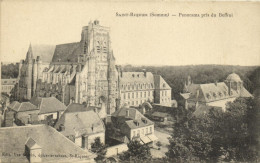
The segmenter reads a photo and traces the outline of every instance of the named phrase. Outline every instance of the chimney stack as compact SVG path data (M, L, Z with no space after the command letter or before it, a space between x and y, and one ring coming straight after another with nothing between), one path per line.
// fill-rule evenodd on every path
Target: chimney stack
M61 131L64 131L65 129L65 127L62 123L59 127L60 132Z
M143 69L144 75L145 78L147 74L146 69Z

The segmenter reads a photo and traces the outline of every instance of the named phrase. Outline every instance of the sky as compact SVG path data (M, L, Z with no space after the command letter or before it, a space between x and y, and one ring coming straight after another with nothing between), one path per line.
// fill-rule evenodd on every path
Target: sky
M0 19L1 23L0 30L1 34L0 51L2 62L18 62L25 57L30 43L35 44L43 44L54 45L80 41L81 32L82 26L87 26L89 21L99 19L101 26L107 26L111 28L111 37L112 45L117 64L148 65L190 65L207 64L240 65L245 66L260 65L260 3L230 2L209 2L211 3L195 2L188 3L180 2L156 1L158 2L144 1L140 2L130 1L119 2L115 1L100 1L96 2L79 0L73 1L58 0L54 1L46 0L25 0L21 1L15 0L8 1L2 0ZM169 13L170 17L118 17L115 13L131 13L129 12L147 14L154 13L165 14ZM206 14L207 12L210 16L208 17L184 17L178 15L182 14ZM234 15L231 17L218 17L220 13L228 13ZM211 13L215 13L217 17L211 17Z

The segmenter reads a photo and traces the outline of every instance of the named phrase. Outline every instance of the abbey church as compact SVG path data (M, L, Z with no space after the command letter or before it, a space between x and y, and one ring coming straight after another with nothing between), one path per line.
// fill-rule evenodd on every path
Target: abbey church
M112 114L115 110L124 105L134 106L138 106L148 101L166 106L171 106L171 88L162 77L145 71L141 72L123 72L121 66L116 66L115 59L111 45L110 34L110 28L106 27L100 25L98 19L93 22L89 22L88 26L84 26L82 29L80 42L69 43L57 45L54 47L37 48L30 44L25 60L20 61L19 72L19 78L17 96L18 100L29 100L33 97L55 97L66 105L73 103L84 103L90 106L105 106L107 114Z

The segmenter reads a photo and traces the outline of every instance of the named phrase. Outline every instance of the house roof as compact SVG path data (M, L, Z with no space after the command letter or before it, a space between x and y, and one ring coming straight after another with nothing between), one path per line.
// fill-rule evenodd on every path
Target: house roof
M15 85L17 83L18 79L16 78L12 78L8 79L1 79L1 84L4 85Z
M100 119L99 115L92 110L89 110L87 109L84 111L77 106L78 105L73 105L75 109L75 110L68 108L62 115L58 121L55 125L55 129L59 129L60 125L63 125L65 128L65 130L60 132L66 136L72 136L70 135L78 136L82 135L87 134L87 135L95 133L104 132L105 130L103 121ZM80 111L75 111L78 110Z
M25 147L26 143L33 146L33 140L42 150L42 154L50 156L48 157L42 157L42 162L72 162L77 160L71 158L69 154L73 155L86 156L81 158L81 162L83 158L84 159L88 160L93 158L95 155L87 150L83 150L71 141L51 127L46 125L34 125L30 126L26 126L12 127L0 128L0 152L10 153L11 154L14 152L22 155L19 157L1 157L1 162L29 162L29 160L23 155L25 151ZM52 157L49 155L60 155L57 157ZM32 139L29 143L28 139ZM66 156L68 157L61 157Z
M143 127L155 124L150 120L144 116L137 110L134 108L121 108L112 114L113 117L116 117L121 124L122 125L126 125L130 128L132 129L137 128ZM128 113L130 115L127 115L127 111Z
M153 75L151 72L146 72L146 77L144 72L122 72L122 76L120 76L120 81L122 84L131 83L150 83L154 84L154 80Z
M38 110L38 108L34 105L29 102L24 102L20 103L16 101L15 101L11 103L12 104L8 106L9 108L17 112L22 112L34 110Z
M80 46L80 42L74 42L76 43L71 43L56 45L56 46L52 60L52 62L76 62L77 60L77 55L81 54Z
M18 101L14 101L7 107L13 110L17 111L21 103L18 102Z
M95 107L90 106L88 107L85 105L77 103L71 103L71 104L67 106L66 111L65 109L64 113L79 112L83 112L93 110Z
M190 97L190 93L180 93L180 94L184 99L188 99Z
M159 112L155 112L151 115L153 116L165 118L169 115L167 113Z
M34 97L29 101L36 106L38 106L38 107L40 110L39 114L51 113L59 111L63 111L67 108L66 107L64 104L54 97Z
M219 82L219 83L198 84L190 84L192 85L188 86L188 89L190 93L190 98L188 99L192 99L196 101L207 102L211 102L225 99L233 97L237 97L239 96L238 91L231 89L232 95L229 95L228 89L227 85L223 82Z

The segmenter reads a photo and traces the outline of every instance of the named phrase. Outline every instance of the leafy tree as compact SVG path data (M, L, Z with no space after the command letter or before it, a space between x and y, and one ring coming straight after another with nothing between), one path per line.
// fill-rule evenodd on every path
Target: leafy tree
M145 144L146 145L142 145L139 141L130 141L128 144L128 151L125 152L120 155L119 156L120 160L124 161L137 162L144 162L151 160L151 155L149 146Z
M5 65L1 64L1 78L4 79L13 78L17 78L18 76L19 65L18 64L14 64L13 63Z
M212 157L220 157L224 155L223 161L242 161L240 162L256 161L257 157L257 152L259 147L258 143L259 131L259 108L260 104L259 98L254 99L250 98L239 98L234 101L227 104L227 111L217 116L211 113L210 117L215 120L211 127L215 129L211 134L214 134L214 138L212 142L212 146L214 149L214 153Z
M237 98L234 102L230 102L227 104L226 111L224 112L220 110L212 108L207 114L195 117L190 112L186 112L186 116L174 124L174 131L171 138L169 140L170 144L168 147L168 151L166 154L169 160L179 162L212 162L223 161L250 162L257 161L257 151L259 151L259 141L258 143L260 127L259 114L260 98L251 99L253 98Z
M193 116L187 112L185 117L181 119L177 122L174 125L174 131L171 138L169 138L170 145L168 147L168 151L166 155L170 160L180 162L194 161L198 161L202 162L205 161L209 161L209 155L212 150L211 145L212 136L209 132L210 125L209 127L208 123L208 119L203 117L199 117L199 118Z
M103 143L101 143L100 137L96 137L94 141L95 142L91 144L91 151L97 154L97 157L94 159L98 162L102 162L105 158L106 152L107 152L106 147Z

